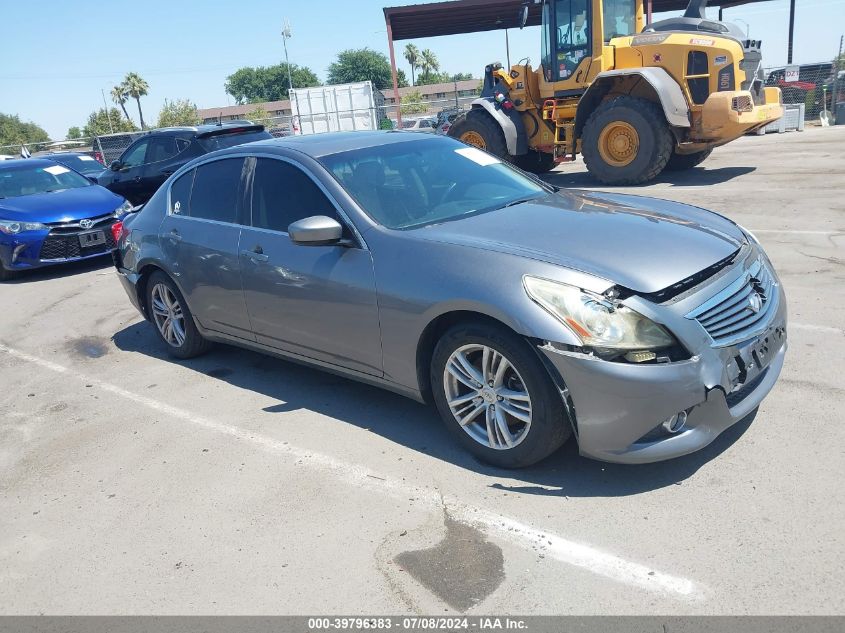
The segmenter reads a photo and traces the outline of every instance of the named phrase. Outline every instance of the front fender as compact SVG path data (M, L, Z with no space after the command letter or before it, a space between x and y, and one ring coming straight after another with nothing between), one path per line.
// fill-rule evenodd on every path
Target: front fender
M484 109L499 125L503 132L509 155L525 155L528 150L528 143L527 134L524 123L518 112L514 109L507 111L499 107L492 97L482 97L472 101L472 107Z

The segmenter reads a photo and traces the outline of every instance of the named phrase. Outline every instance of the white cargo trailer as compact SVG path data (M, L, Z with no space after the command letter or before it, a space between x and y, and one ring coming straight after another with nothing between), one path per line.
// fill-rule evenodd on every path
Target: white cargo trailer
M293 134L310 134L334 131L379 130L381 121L386 118L383 94L374 87L370 81L363 82L296 89L292 90L291 107L293 116L292 127Z

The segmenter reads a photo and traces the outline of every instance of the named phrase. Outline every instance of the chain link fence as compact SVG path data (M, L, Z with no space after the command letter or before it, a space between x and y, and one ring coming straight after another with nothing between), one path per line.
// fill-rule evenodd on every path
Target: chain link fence
M833 62L816 63L777 67L764 69L766 86L780 87L785 105L804 105L804 121L817 121L825 110L835 117L836 103L845 102L845 68L835 69Z

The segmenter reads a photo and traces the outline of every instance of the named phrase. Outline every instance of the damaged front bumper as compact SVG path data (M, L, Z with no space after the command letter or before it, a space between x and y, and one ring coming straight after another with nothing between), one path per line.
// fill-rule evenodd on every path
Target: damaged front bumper
M663 321L691 353L687 360L652 364L637 364L604 360L595 355L546 343L539 348L563 390L575 428L581 454L604 461L624 463L644 463L665 460L694 452L708 445L724 430L753 413L773 387L782 369L787 348L785 295L778 282L772 298L777 301L752 337L728 346L717 346L701 326L686 314L701 301L699 294L668 307L658 306L649 317L665 312ZM671 432L664 423L679 415L686 420L681 428Z

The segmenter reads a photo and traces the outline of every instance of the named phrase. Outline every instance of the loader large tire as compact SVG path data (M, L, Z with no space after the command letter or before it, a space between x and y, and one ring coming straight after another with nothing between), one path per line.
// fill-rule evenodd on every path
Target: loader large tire
M614 185L628 185L644 183L653 179L663 171L673 152L673 137L663 112L659 105L645 99L626 96L620 96L602 103L592 114L585 125L582 136L582 151L588 171L602 183Z
M486 151L504 160L511 160L507 150L503 132L498 124L483 109L475 109L469 111L465 116L456 120L448 131L448 135L465 143Z
M532 150L528 150L527 154L512 157L513 164L525 171L535 174L541 174L552 170L556 166L555 159L553 154L540 152Z
M673 153L665 168L668 171L681 171L693 168L703 162L713 152L713 148L690 154L679 154Z

